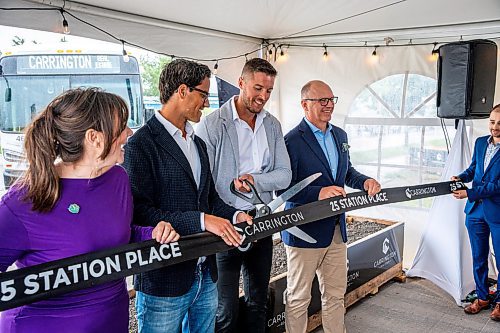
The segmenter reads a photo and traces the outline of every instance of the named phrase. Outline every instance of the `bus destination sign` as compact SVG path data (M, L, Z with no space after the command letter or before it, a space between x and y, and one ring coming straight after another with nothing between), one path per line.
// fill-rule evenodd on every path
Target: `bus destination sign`
M59 55L29 55L17 57L17 74L33 74L37 75L50 74L83 74L87 73L100 74L105 74L120 73L120 62L121 56L101 55L87 55L65 54Z

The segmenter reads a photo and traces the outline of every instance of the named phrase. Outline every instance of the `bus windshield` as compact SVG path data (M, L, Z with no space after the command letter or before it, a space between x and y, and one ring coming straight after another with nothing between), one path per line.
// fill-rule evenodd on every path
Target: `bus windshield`
M71 88L97 86L108 92L114 93L122 97L127 103L130 112L128 125L132 128L140 127L143 123L144 116L142 107L140 79L138 75L119 75L38 75L34 76L30 75L19 76L11 75L0 78L0 129L5 132L22 132L34 116L46 107L48 103L61 93ZM10 86L10 92L7 91Z

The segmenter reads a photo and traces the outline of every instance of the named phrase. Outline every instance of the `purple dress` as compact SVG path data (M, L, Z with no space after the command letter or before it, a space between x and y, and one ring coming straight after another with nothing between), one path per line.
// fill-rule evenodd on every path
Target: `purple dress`
M133 207L132 197L128 177L125 170L119 166L115 166L95 179L61 179L61 196L50 213L42 213L31 211L31 204L23 201L23 191L14 187L0 201L0 272L4 272L13 262L21 268L67 257L118 246L151 238L153 228L131 226ZM111 332L128 332L128 295L124 278L93 287L72 292L66 294L5 311L0 314L0 332L70 332L74 333ZM71 212L67 208L72 204L78 204L79 213Z

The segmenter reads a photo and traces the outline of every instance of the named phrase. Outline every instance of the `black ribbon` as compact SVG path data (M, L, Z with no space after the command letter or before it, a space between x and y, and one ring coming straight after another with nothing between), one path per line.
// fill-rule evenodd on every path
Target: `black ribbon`
M0 311L16 307L63 294L68 292L90 287L131 275L164 267L231 249L221 238L210 233L206 232L182 237L178 242L161 245L154 240L131 244L62 259L7 272L0 274ZM448 194L455 190L467 188L462 182L442 182L414 186L383 189L372 198L365 192L350 193L345 197L340 196L310 203L295 208L254 219L252 224L240 223L234 226L244 238L244 245L249 242L263 238L291 227L308 223L357 209Z

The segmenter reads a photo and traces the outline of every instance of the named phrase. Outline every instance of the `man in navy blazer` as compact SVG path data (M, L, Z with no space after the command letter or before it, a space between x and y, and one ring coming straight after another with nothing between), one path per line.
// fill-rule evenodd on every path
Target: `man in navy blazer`
M211 73L207 66L183 59L178 59L168 64L161 73L159 85L162 108L127 142L124 166L129 174L134 201L134 223L146 226L154 226L161 221L168 221L181 236L207 231L218 235L229 245L237 246L241 244L241 238L230 221L242 222L251 219L248 215L225 204L216 192L209 165L209 160L204 142L194 134L192 125L187 121L199 122L202 108L207 107ZM197 333L213 332L217 307L217 291L216 287L217 273L214 255L135 275L135 288L137 292L136 303L139 331L144 333L175 332L184 332Z
M476 140L471 165L465 171L451 179L466 182L473 181L470 189L455 191L453 196L458 199L468 198L465 208L466 218L466 225L468 232L472 250L474 281L476 285L477 299L463 310L469 314L475 314L486 308L490 307L488 280L489 237L491 232L493 248L495 253L496 267L500 272L500 152L500 103L492 109L489 119L489 125L490 135L481 137ZM490 301L494 308L490 316L493 320L500 321L500 292L497 291L496 296ZM497 280L500 281L500 274Z
M286 209L323 199L346 194L344 186L367 191L370 196L380 192L380 183L360 173L353 168L349 159L349 147L346 132L330 123L331 118L337 99L328 85L321 81L310 81L301 89L301 105L305 113L304 119L284 137L290 158L292 173L291 186L314 173L321 172L322 176L286 203ZM318 277L322 300L322 321L324 332L344 333L344 296L347 284L347 240L345 214L310 223L299 227L318 241L314 244L308 243L284 231L281 236L286 248L288 266L286 304L285 308L286 328L287 333L306 332L308 314L307 310L311 297L311 286L316 273Z

